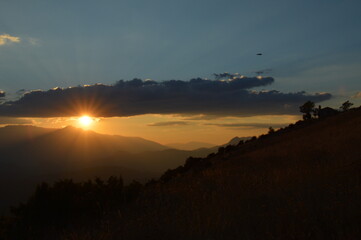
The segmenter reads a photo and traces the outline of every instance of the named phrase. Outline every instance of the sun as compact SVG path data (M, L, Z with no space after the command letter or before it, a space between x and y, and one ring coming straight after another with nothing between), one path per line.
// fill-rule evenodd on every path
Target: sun
M80 124L81 125L85 127L86 127L90 126L93 122L93 119L91 117L87 116L83 116L78 119L78 120Z

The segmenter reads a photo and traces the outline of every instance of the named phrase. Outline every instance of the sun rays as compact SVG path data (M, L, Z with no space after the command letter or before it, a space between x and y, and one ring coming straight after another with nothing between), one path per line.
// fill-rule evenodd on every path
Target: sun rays
M86 115L82 116L78 119L78 121L79 125L84 128L89 128L92 123L94 122L93 118L90 117Z

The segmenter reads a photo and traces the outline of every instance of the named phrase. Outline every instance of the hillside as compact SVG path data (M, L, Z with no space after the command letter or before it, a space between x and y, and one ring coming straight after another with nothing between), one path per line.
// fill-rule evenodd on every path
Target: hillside
M134 231L136 224L125 225L128 239L139 239L157 229L158 236L178 236L172 239L344 239L356 239L360 237L361 193L361 108L332 117L306 122L300 122L287 128L234 147L225 148L216 154L204 159L194 159L183 167L167 173L162 177L163 181L146 190L139 198L137 207L144 210L137 223L141 222L145 226L143 231Z
M84 220L77 215L64 216L56 209L72 209L73 204L64 205L56 199L54 207L46 210L39 204L44 198L51 205L53 200L49 200L47 192L55 191L65 184L72 186L67 183L59 183L49 190L39 188L30 202L14 211L17 217L17 232L28 236L34 234L39 239L45 239L51 235L60 239L359 239L361 235L360 225L361 203L361 109L357 108L332 117L298 122L278 131L242 142L235 146L223 147L215 154L211 154L205 158L188 158L183 166L168 171L157 181L150 182L144 186L134 185L116 190L121 195L116 202L109 205L109 197L102 199L105 209L101 217ZM74 191L81 191L88 185L75 185ZM46 220L60 215L63 217L50 223ZM27 231L22 226L31 226L32 232ZM108 189L113 180L109 180L104 189ZM89 199L84 199L82 204L90 204ZM89 210L85 210L82 214L87 216ZM133 201L124 201L130 197ZM44 227L51 230L44 232ZM39 211L45 215L38 215Z

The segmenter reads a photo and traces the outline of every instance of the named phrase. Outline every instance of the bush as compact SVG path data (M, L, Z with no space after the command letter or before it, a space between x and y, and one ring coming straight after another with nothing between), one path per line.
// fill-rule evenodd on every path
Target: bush
M36 236L38 232L55 231L74 228L77 226L97 226L103 218L116 214L121 210L125 204L134 201L138 196L143 187L139 182L133 182L127 186L124 186L122 177L111 177L105 181L97 178L93 181L90 180L82 183L76 183L69 179L60 180L56 182L51 186L46 183L42 183L38 185L34 194L25 204L12 208L12 212L17 220L14 225L12 234L17 236L21 233L20 239L27 235Z

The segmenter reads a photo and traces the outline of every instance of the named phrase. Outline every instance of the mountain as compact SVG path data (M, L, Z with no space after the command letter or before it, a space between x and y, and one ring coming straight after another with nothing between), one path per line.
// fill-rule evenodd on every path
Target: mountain
M169 168L175 167L182 163L188 156L206 156L215 150L203 148L191 151L172 149L157 143L137 137L126 137L122 136L101 134L72 127L68 127L61 129L49 129L30 126L7 126L0 129L0 153L2 157L0 161L1 170L6 170L8 176L13 170L18 174L51 174L66 173L93 167L108 166L117 166L142 171L149 168L151 172L156 172L160 173Z
M113 155L116 151L126 151L130 153L138 153L146 151L158 151L168 149L165 146L142 138L105 135L72 127L68 127L61 129L45 129L28 126L9 126L0 129L0 142L4 143L0 148L0 152L2 156L1 164L16 167L18 171L22 169L26 171L38 169L42 171L53 172L57 172L63 170L88 167L93 164L104 164L95 161L100 158Z
M201 148L210 148L216 146L213 144L203 142L191 141L192 142L182 143L173 143L165 145L171 148L183 150L195 150Z
M360 239L361 191L361 107L329 117L298 122L265 135L253 138L235 145L219 148L219 151L204 158L188 158L183 165L165 172L158 181L153 181L143 186L134 184L124 188L119 188L116 203L110 201L109 194L105 190L114 185L104 185L104 197L95 196L103 211L94 213L93 208L81 210L73 214L65 215L59 209L74 209L71 204L65 205L56 198L51 200L55 193L63 191L62 186L73 186L74 192L80 191L88 185L76 185L65 182L50 188L46 186L38 189L33 198L15 211L18 222L14 226L18 226L14 233L24 232L47 238L61 234L62 239L68 239L72 236L82 239L90 235L95 239L143 239L151 237L153 239L252 239ZM79 204L79 198L74 198L73 202L79 206L93 203L85 197ZM51 211L39 204L48 198ZM95 218L80 218L80 213L86 216L98 216ZM69 224L69 226L59 225L59 222ZM107 206L107 215L103 212ZM106 222L104 226L98 224ZM53 222L48 221L53 218Z
M0 149L5 149L12 145L19 143L19 142L30 141L43 135L46 135L56 130L54 129L50 129L24 125L8 125L10 126L1 127L0 130Z
M220 146L225 147L229 145L238 145L241 141L245 141L250 139L253 137L235 137L233 138L227 143Z
M198 142L194 141L186 143L181 143L167 144L168 147L180 150L190 151L211 153L217 151L219 147L225 147L229 145L238 145L240 141L245 141L253 137L234 137L228 142L219 146L212 144L202 142ZM196 154L192 156L199 156ZM203 155L205 154L200 154Z
M157 173L148 172L141 169L131 169L122 162L122 158L112 159L112 163L99 160L113 155L117 152L122 151L126 151L130 154L136 154L146 151L159 151L167 149L167 147L151 141L136 137L115 136L96 133L92 131L87 131L73 127L66 127L62 129L50 129L31 126L7 126L0 128L0 191L3 196L0 201L0 211L3 206L7 206L13 202L17 202L30 194L34 189L36 184L42 181L52 181L61 178L69 177L76 179L83 180L97 176L108 177L112 175L122 175L126 182L128 182L133 179L147 179L157 176ZM12 182L12 187L8 187L8 182Z
M188 156L206 156L215 150L211 149L201 149L194 151L188 151L171 149L158 143L137 137L130 137L100 134L92 131L88 131L69 126L61 129L50 129L31 126L7 126L0 128L0 191L3 196L0 200L0 211L9 205L25 199L34 190L36 185L42 181L50 182L64 178L71 178L79 181L99 177L106 178L113 175L121 175L126 183L134 179L142 181L152 178L159 177L161 173L168 169L173 168L183 163ZM8 182L12 182L12 187L8 187Z
M103 147L107 149L122 149L134 153L145 151L157 151L169 148L158 143L137 137L129 137L114 135L99 134L89 130L84 130L70 126L60 129L50 129L31 126L11 125L0 128L0 143L8 146L18 143L27 143L37 141L43 141L48 145L58 145L60 140L64 140L65 144L71 148L72 148L72 144L76 144L74 147L81 144L88 148L91 148L95 146L99 147Z

